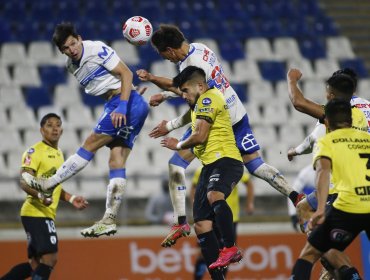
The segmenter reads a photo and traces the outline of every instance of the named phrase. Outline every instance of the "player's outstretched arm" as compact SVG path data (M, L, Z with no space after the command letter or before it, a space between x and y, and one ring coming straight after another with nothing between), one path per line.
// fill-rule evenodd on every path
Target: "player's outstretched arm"
M68 202L72 204L76 209L81 210L85 209L88 205L89 204L87 200L84 197L80 196L73 195L62 189L61 196L60 195L61 200L67 201Z
M318 124L310 134L304 140L304 141L294 148L290 148L287 155L288 157L289 162L290 161L294 158L292 157L299 155L312 153L312 152L314 145L318 139L325 135L326 131L325 125L321 124Z
M315 118L320 119L324 116L324 109L321 105L314 102L304 97L304 96L298 85L298 81L301 79L302 75L301 71L298 69L289 69L287 75L288 91L290 100L295 109L301 112L309 115Z
M181 93L177 88L173 87L172 83L172 79L166 77L156 76L144 69L140 69L136 71L136 75L137 74L139 79L144 82L150 82L156 85L162 89L166 91L170 91L178 95L179 96L181 96Z
M167 135L170 132L181 127L182 127L191 122L191 112L189 109L188 111L178 117L177 118L170 121L164 120L155 127L149 134L150 137L155 138L156 138Z

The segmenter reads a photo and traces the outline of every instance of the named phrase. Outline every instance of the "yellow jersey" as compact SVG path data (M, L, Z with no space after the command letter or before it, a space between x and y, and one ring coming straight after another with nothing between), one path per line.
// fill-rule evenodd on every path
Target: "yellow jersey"
M203 119L212 124L210 128L209 135L207 141L203 144L198 145L194 147L194 153L199 160L205 165L212 163L221 158L227 157L242 161L240 153L236 145L230 117L224 97L220 91L214 88L211 88L199 97L192 113L192 129L194 132L196 119Z
M227 203L231 209L233 214L233 222L239 222L240 218L240 206L239 201L238 186L235 186L232 191L231 193L226 200ZM195 172L193 177L192 180L192 184L196 186L198 182L202 168L203 167L199 167ZM250 175L246 172L245 172L242 177L239 183L241 182L245 184L249 181L250 177Z
M56 149L41 141L29 148L22 156L22 168L34 170L36 172L35 176L48 178L55 174L57 169L61 166L64 161L63 154L60 149ZM56 211L59 201L62 189L60 183L53 191L52 197L53 201L51 205L47 206L42 203L39 199L27 194L27 197L21 208L21 216L40 217L45 217L55 219Z
M332 169L331 174L333 187L338 196L332 206L342 211L352 213L370 213L370 135L366 132L351 128L345 128L336 130L327 134L320 139L315 149L314 165L319 158L324 157L331 160Z

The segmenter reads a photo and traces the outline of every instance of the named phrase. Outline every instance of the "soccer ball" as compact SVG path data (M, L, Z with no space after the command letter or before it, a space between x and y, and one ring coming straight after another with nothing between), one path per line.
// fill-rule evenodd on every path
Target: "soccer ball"
M143 17L139 16L135 16L130 18L124 23L123 28L123 35L128 41L129 42L134 45L143 45L147 43L150 39L152 35L153 29L151 24L149 20Z

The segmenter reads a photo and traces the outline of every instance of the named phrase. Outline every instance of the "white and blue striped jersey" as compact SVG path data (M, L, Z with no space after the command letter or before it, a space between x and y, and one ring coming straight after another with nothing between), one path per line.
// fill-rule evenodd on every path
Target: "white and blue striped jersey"
M80 61L76 62L69 58L68 58L66 63L68 71L75 76L82 87L84 87L86 94L97 96L101 95L112 89L116 89L121 87L121 80L117 77L111 74L110 71L114 69L120 61L120 59L114 50L101 41L83 41L83 52Z
M359 109L364 113L368 123L368 131L370 134L370 102L367 100L360 97L354 95L351 99L351 105L354 106Z
M181 61L178 64L180 72L188 66L196 66L204 70L206 75L207 82L210 87L214 86L220 90L224 95L225 100L228 106L231 119L233 125L240 121L246 113L246 111L242 103L234 90L230 85L228 80L224 73L222 65L213 51L203 44L199 43L191 43L188 55Z

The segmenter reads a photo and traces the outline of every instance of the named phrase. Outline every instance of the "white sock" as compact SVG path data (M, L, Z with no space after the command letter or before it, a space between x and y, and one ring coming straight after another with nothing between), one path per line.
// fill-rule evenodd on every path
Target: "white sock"
M253 175L257 176L257 177L262 179L269 183L271 186L284 195L287 196L293 191L294 191L292 187L291 187L283 176L276 168L269 165L265 163L262 163L253 173Z
M111 178L107 187L106 206L106 210L103 219L110 219L116 222L118 211L122 201L125 185L126 187L127 180L124 178Z
M49 185L45 188L49 188L61 183L72 177L85 167L86 167L89 162L90 161L83 158L77 154L73 154L75 155L70 156L56 172L56 174L55 174L47 180L48 184Z
M172 203L174 210L174 223L177 224L179 216L186 216L186 196L185 173L185 168L175 165L169 164L169 191Z

